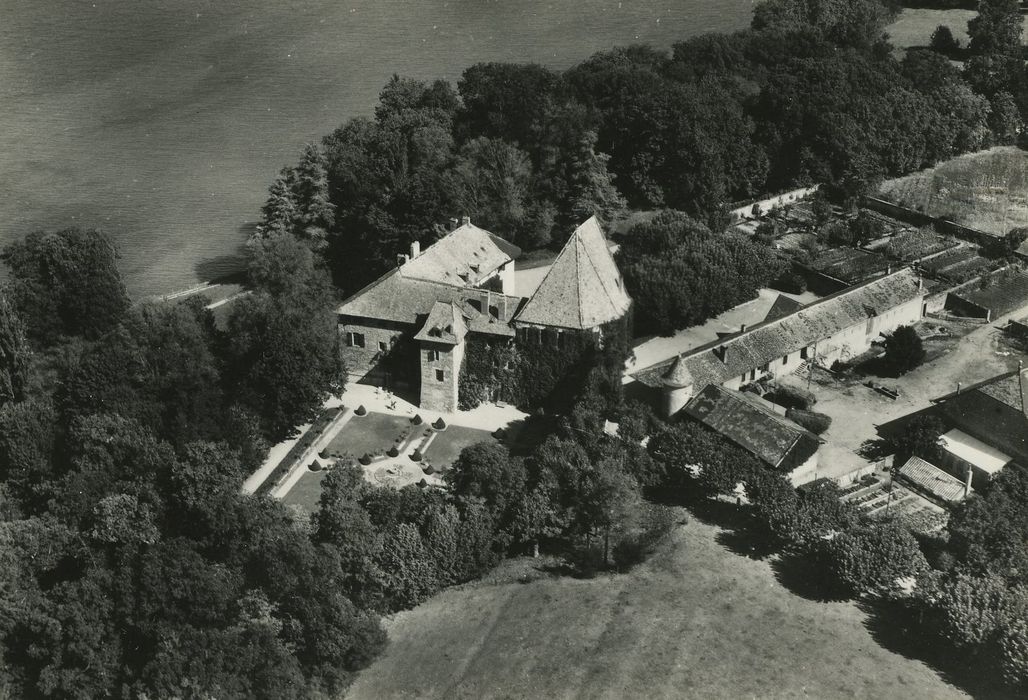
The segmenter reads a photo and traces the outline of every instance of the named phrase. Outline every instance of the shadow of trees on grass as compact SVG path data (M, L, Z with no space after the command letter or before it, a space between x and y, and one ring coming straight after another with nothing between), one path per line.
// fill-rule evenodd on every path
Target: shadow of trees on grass
M940 643L935 635L929 630L917 611L900 602L875 599L858 601L858 607L866 614L864 625L876 643L883 648L906 658L926 664L948 683L979 700L1005 700L1016 696L1010 688L999 685L999 680L990 678L983 670L986 666L984 662L976 659L972 655L956 652L947 644Z

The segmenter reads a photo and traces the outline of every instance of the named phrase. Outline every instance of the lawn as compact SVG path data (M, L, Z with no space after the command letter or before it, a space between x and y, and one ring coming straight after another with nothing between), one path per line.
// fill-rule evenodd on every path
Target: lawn
M968 43L967 22L977 14L976 10L964 9L953 9L943 10L919 8L904 8L896 21L885 29L892 44L899 49L914 47L925 47L929 45L931 35L938 25L945 25L949 27L953 35L965 49Z
M349 422L328 445L327 450L331 453L345 454L358 458L367 453L373 456L385 454L398 438L404 439L414 431L427 429L428 425L413 426L407 417L388 414L370 412L363 417L354 415Z
M957 157L930 169L885 182L879 191L883 198L901 205L921 210L932 216L949 218L958 223L1002 236L1014 227L1028 226L1028 153L1013 147L999 147Z
M536 572L534 580L494 580L443 592L417 608L387 621L390 643L382 657L359 675L346 696L353 699L392 697L447 698L646 698L669 697L718 698L766 698L770 697L942 699L968 697L925 664L885 649L876 640L882 632L854 602L821 602L800 588L789 590L802 575L790 575L781 562L732 553L738 538L721 528L690 518L648 562L630 573L584 580Z
M297 505L309 512L316 511L320 498L322 481L327 472L323 470L318 472L312 472L307 470L281 500L285 506Z
M388 449L395 444L406 452L421 444L434 432L434 438L425 452L423 463L433 465L436 469L449 467L465 447L479 442L495 440L488 431L460 426L449 425L444 431L434 431L427 422L415 427L407 417L370 412L364 417L354 415L326 447L330 454L349 455L358 458L369 453L375 460L366 471L369 479L378 484L372 475L382 468L396 463L397 459L406 467L419 467L405 456L394 459L383 459ZM321 491L321 482L326 472L313 473L306 471L281 500L286 505L298 505L310 512L316 510ZM418 470L415 475L420 478L422 474Z
M488 431L460 426L451 425L441 432L437 436L431 443L424 454L425 461L436 467L448 467L454 463L462 450L467 446L481 442L497 442Z
M974 10L959 9L939 10L920 8L904 8L896 21L885 29L892 44L899 49L928 46L933 32L939 24L948 26L962 47L966 47L968 39L967 30L967 22L977 14Z

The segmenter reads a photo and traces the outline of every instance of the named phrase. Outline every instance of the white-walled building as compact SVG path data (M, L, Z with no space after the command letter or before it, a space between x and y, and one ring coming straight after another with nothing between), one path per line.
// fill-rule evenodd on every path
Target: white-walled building
M661 411L668 416L675 414L699 392L710 384L736 389L763 378L775 378L792 373L805 363L812 361L825 366L854 357L868 350L875 339L901 326L916 323L924 316L926 292L919 276L911 268L904 269L849 288L776 318L772 318L736 334L699 347L633 374L643 384L661 393Z

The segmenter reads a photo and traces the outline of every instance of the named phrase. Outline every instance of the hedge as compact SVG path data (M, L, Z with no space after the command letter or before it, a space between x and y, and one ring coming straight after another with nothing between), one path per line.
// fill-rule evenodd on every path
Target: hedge
M831 425L832 421L831 417L826 414L794 408L788 408L786 412L786 417L801 426L813 433L819 435L827 431Z
M815 395L812 392L796 387L784 385L780 385L774 390L773 397L774 402L788 408L796 408L806 410L815 404L817 400Z

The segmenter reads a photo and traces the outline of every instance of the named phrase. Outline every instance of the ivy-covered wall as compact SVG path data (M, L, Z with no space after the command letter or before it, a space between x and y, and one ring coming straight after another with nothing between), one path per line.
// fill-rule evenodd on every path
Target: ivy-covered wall
M604 396L611 404L620 402L620 377L630 340L631 316L601 326L599 333L568 331L559 332L553 328L518 327L516 339L500 339L483 336L468 336L459 381L460 409L469 409L487 401L504 401L526 411L542 408L550 412L566 412L586 388L618 396Z

